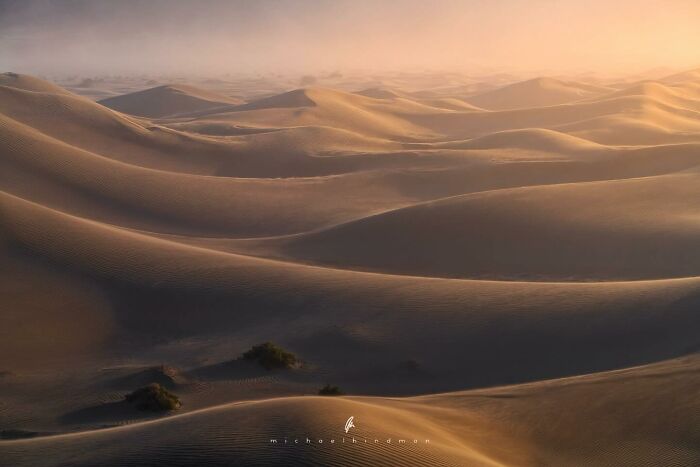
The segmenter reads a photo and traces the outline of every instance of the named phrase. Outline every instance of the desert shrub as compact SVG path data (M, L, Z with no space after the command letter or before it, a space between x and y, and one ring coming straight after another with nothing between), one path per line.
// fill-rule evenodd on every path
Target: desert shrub
M261 344L253 346L251 349L244 353L242 357L247 360L256 361L262 366L269 370L277 368L291 368L298 363L297 357L293 354L270 342L266 342Z
M178 397L170 392L158 383L152 383L133 392L125 396L126 401L134 405L137 409L147 411L159 411L174 410L180 408L182 404Z
M318 394L324 396L336 396L341 395L343 394L339 387L337 386L331 386L330 384L326 384L325 386L320 389Z

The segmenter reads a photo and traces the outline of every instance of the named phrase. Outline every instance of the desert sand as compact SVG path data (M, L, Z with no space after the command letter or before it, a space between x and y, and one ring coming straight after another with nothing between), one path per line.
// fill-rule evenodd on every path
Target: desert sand
M102 83L97 90L79 84L68 89L35 77L12 73L0 74L0 433L0 466L201 465L700 466L700 255L695 248L700 231L700 70L626 83L547 77L507 81L421 75L375 80L345 77L303 87L268 81L165 83ZM122 400L127 392L156 381L181 396L183 408L163 416L136 411ZM252 345L272 340L304 360L300 368L272 371L236 359ZM326 398L316 395L326 382L340 386L346 395ZM352 415L356 426L347 434L343 426Z

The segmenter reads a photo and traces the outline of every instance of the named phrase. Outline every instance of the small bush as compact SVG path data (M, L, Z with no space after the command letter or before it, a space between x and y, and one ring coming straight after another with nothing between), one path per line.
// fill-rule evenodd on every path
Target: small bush
M322 388L320 389L318 394L324 396L336 396L341 395L343 394L339 387L337 386L332 386L328 384L327 384Z
M298 359L294 354L290 353L270 342L265 342L265 343L253 346L252 348L243 354L243 358L247 360L256 361L262 366L269 370L277 368L291 368L298 363Z
M152 383L133 392L125 396L126 401L134 405L137 409L147 411L158 411L175 410L181 407L182 404L176 395L171 393L161 385L156 383Z

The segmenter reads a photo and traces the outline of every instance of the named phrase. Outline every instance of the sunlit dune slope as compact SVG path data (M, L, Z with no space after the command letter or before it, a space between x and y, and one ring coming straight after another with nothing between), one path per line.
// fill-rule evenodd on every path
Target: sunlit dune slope
M696 82L696 83L700 81L700 67L695 69L689 70L664 77L660 81L664 83L671 84L685 83L692 82Z
M183 171L197 173L212 173L217 164L225 156L226 146L198 137L179 133L162 127L152 126L148 122L118 113L84 98L70 94L31 92L15 88L0 86L0 113L50 136L70 144L106 157L143 166L175 171ZM199 154L196 158L190 155Z
M411 116L410 120L415 124L425 126L455 139L474 137L505 130L529 128L541 128L562 131L604 144L622 145L647 144L658 144L677 142L677 136L697 139L697 135L700 130L700 114L696 111L673 106L649 96L640 96L636 95L601 99L595 101L536 108L490 112L466 112ZM651 138L639 139L647 134L643 131L629 131L626 124L642 128L646 127L658 129ZM602 130L606 131L604 137L599 134Z
M412 124L403 116L432 112L449 112L404 99L393 100L377 99L355 94L324 88L304 88L252 102L238 107L228 112L211 115L207 118L227 121L248 126L330 126L342 128L367 135L407 141L433 137L432 132Z
M427 106L442 109L460 111L481 111L482 109L471 104L462 99L451 97L416 97L412 94L387 88L369 88L364 90L356 92L356 94L377 99L404 99L414 101Z
M700 110L700 91L694 87L683 86L683 85L672 86L653 81L645 81L605 96L611 98L626 96L646 96L656 101L680 108L697 111Z
M568 103L594 96L599 96L612 91L612 89L588 84L562 81L551 78L538 78L520 82L480 94L468 97L468 102L479 107L490 110L506 110L520 108L549 106Z
M304 231L408 203L420 198L420 194L402 193L403 175L393 176L394 183L382 184L383 174L358 174L354 176L281 180L210 177L161 171L134 166L102 157L58 141L10 119L0 117L0 147L4 148L0 161L0 185L4 189L56 208L111 223L148 230L240 236L271 235Z
M5 86L19 89L27 91L47 93L52 93L70 95L71 93L65 89L50 82L32 76L10 72L3 73L0 73L0 86Z

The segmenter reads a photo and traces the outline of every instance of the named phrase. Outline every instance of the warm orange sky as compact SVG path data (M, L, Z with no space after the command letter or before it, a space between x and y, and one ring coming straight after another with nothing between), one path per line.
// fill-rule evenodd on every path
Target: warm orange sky
M415 68L466 70L482 67L550 71L639 71L653 67L692 68L700 65L700 0L506 0L364 1L360 0L304 1L169 1L161 0L103 1L0 0L0 71L99 73L165 72L306 71L345 69L377 70Z

